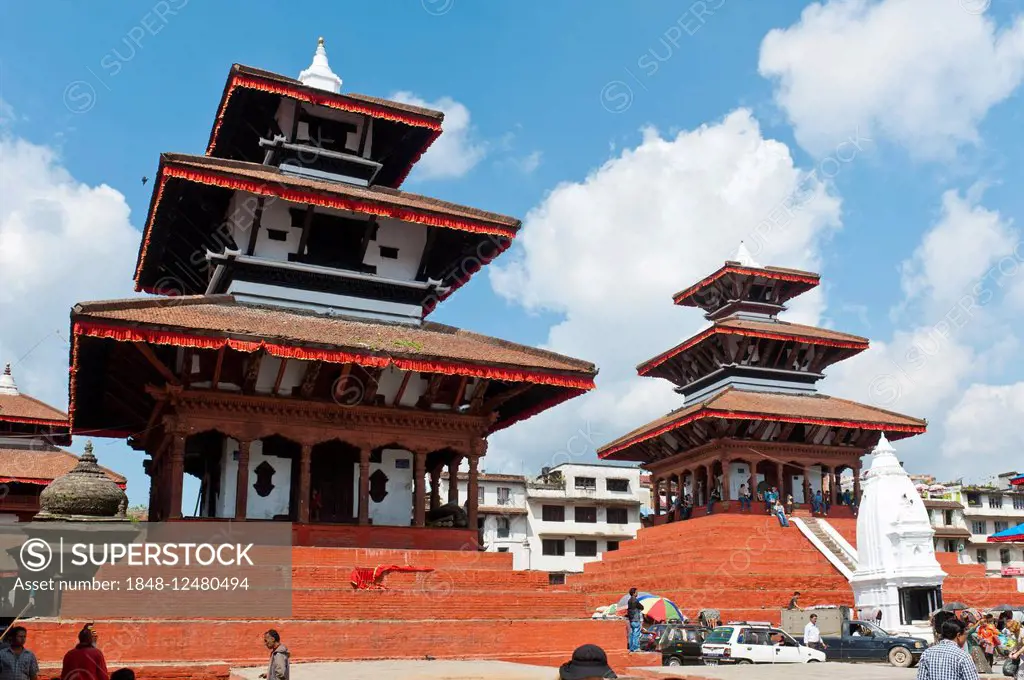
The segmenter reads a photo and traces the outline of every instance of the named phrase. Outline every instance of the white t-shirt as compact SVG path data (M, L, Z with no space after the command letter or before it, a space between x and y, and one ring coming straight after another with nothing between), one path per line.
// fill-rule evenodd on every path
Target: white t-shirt
M817 643L821 641L820 629L812 622L808 622L805 627L804 632L804 643L807 644Z

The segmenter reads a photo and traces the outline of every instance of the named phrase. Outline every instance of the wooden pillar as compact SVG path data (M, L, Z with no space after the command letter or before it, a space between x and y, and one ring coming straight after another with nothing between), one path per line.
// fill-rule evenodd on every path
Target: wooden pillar
M748 492L751 498L751 502L753 503L757 501L757 488L756 465L756 461L750 460L752 461L747 461L749 468Z
M853 467L854 477L854 484L853 493L854 501L858 506L860 502L861 489L860 485L861 469L860 465L858 465Z
M653 511L656 516L661 514L661 502L660 489L661 479L652 475L652 499Z
M779 494L779 501L785 503L784 465L784 464L779 461L776 465L776 473L777 487Z
M245 520L247 515L247 502L249 482L250 449L251 441L247 440L243 441L241 439L238 443L238 467L236 477L235 510L234 515L236 520Z
M413 522L414 526L421 527L425 525L425 496L424 487L425 465L426 452L422 451L413 451L414 465Z
M360 448L359 455L359 482L358 505L358 525L369 525L369 476L370 460L371 450L369 446L364 445Z
M810 505L813 491L810 482L811 468L806 465L803 470L804 503L809 504Z
M831 481L829 491L830 505L834 506L837 505L838 500L837 493L840 481L840 475L834 467L829 480Z
M306 443L301 444L299 479L298 522L304 524L309 523L310 519L311 485L311 460L312 444Z
M448 465L449 476L448 499L448 504L459 505L459 499L458 472L462 460L461 456L454 454Z
M170 454L169 484L170 488L169 499L169 518L179 520L182 516L182 499L184 468L184 461L186 437L184 434L177 434L173 436Z
M430 485L429 506L430 510L436 510L440 505L440 491L439 486L441 466L436 466L430 470Z
M723 458L721 462L722 470L722 481L721 479L722 494L721 501L729 501L731 496L730 483L730 462L727 458Z
M478 506L478 473L479 455L471 455L469 457L469 477L467 490L468 498L468 520L469 528L473 530L477 530Z

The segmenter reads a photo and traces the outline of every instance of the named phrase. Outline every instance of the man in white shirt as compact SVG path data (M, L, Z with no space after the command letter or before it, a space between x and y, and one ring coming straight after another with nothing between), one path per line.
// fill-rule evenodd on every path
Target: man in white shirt
M804 631L804 645L823 652L828 648L822 640L820 631L816 624L817 620L817 614L812 614L809 621L806 625Z

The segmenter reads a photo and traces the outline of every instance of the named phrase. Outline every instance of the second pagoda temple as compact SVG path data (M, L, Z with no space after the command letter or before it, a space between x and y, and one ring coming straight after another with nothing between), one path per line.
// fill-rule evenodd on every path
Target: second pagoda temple
M459 549L477 541L478 466L491 433L592 389L597 371L592 363L426 321L428 312L510 245L521 225L518 219L398 190L399 186L442 129L443 113L374 97L341 92L341 80L330 68L322 39L310 68L295 79L240 65L231 68L204 156L162 154L138 258L135 287L157 296L78 304L73 310L69 414L74 431L123 438L145 455L151 481L149 519L218 518L295 522L295 544ZM460 499L455 485L444 500L439 493L442 469L454 473L464 461L468 467L468 498ZM185 474L200 481L199 499L182 507ZM461 523L441 521L461 512Z
M785 322L777 318L787 301L819 285L819 274L785 268L760 266L741 243L737 258L674 297L675 304L703 309L711 327L638 366L639 375L670 380L685 400L682 407L600 448L597 455L604 460L638 461L651 472L655 513L661 514L661 496L689 495L694 505L705 505L713 491L724 501L739 499L741 485L752 491L754 497L775 486L784 500L791 494L797 504L807 503L819 491L836 506L843 472L853 471L853 494L858 497L862 456L874 446L882 432L894 440L925 432L926 421L818 393L815 386L827 367L868 349L868 339L831 330Z

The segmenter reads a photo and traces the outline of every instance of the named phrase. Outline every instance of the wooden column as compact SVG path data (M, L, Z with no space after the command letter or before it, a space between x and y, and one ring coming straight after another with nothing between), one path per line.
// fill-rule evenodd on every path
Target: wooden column
M235 511L234 516L236 520L245 520L247 515L247 502L249 482L250 447L252 442L247 440L238 442L238 467L236 477Z
M298 522L304 524L309 523L310 519L311 485L311 464L312 444L304 443L301 446L299 475Z
M436 466L430 470L430 485L429 506L430 510L436 510L440 505L440 491L439 487L440 477L440 466Z
M757 502L757 486L756 465L756 461L747 461L749 467L748 490L749 496L750 494L752 504Z
M830 477L830 486L829 491L830 505L835 506L838 500L837 495L840 479L840 475L834 467Z
M731 493L730 488L730 461L727 459L722 459L721 463L722 467L722 481L721 479L722 495L721 500L724 501L730 500Z
M858 506L860 503L861 490L860 486L861 468L859 464L853 468L854 476L854 486L853 493L854 501Z
M369 492L370 460L371 450L369 446L364 445L360 448L359 469L358 517L358 525L369 525Z
M785 502L784 466L781 462L776 464L776 476L778 493L780 502Z
M184 461L186 437L183 433L174 435L170 452L169 481L170 488L169 499L169 518L179 520L182 516L182 499L184 468Z
M803 475L804 503L810 504L813 492L810 482L811 470L809 466L805 466L803 470Z
M652 476L652 502L654 514L659 516L661 513L661 505L660 486L661 482L660 478Z
M449 476L448 499L448 504L452 504L459 505L459 499L458 472L463 457L453 454L453 457L448 465Z
M467 491L468 499L468 523L471 530L477 530L478 524L478 505L479 501L478 484L478 467L480 454L474 453L469 456L469 475ZM486 441L483 447L486 450Z
M414 470L413 517L413 526L421 527L425 525L425 498L424 487L425 465L426 452L418 451L413 452L414 462Z

